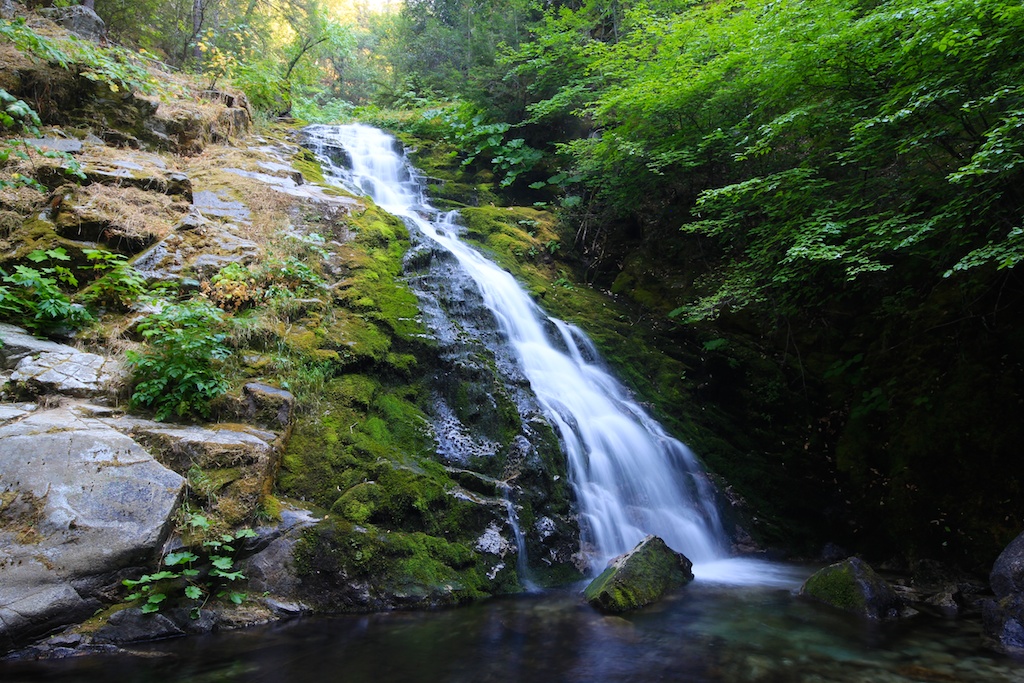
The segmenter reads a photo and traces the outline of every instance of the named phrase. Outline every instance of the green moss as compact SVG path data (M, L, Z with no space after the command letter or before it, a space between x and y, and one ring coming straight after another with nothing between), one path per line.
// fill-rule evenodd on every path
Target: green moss
M632 610L653 603L672 588L684 585L693 579L688 560L682 559L659 538L650 537L637 546L630 554L611 565L587 586L584 592L585 599L597 608L607 612L617 613Z
M866 601L865 597L858 587L857 579L851 566L845 563L841 563L821 570L810 577L801 591L819 601L847 611L862 612L866 609Z
M481 559L468 545L420 532L385 531L375 526L357 527L345 521L326 521L306 531L296 549L296 566L307 583L315 585L343 572L349 579L365 582L373 595L395 595L405 600L437 605L451 605L485 597L493 592L493 585L485 574L488 568ZM337 586L326 586L316 597L323 599Z
M292 167L301 173L307 182L322 184L326 183L321 165L316 156L312 151L306 149L302 149L292 157Z

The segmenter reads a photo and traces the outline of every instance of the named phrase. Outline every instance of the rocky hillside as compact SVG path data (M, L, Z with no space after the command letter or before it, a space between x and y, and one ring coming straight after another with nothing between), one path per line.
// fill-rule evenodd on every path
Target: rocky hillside
M549 428L529 427L549 438L523 445L524 419L507 402L478 400L492 384L483 355L465 378L450 374L454 361L422 327L416 298L401 278L410 237L401 222L326 182L295 125L256 126L244 97L230 91L204 89L180 74L161 72L151 64L129 62L130 75L99 65L46 59L46 49L67 49L68 34L48 20L30 15L0 47L8 160L0 169L0 336L4 386L0 399L0 543L12 550L0 565L0 652L68 628L38 648L106 649L135 640L249 624L304 613L447 605L523 589L511 524L528 528L532 580L557 581L578 575L572 559L579 546L562 463ZM438 458L431 410L441 395L494 446L491 457L456 463Z

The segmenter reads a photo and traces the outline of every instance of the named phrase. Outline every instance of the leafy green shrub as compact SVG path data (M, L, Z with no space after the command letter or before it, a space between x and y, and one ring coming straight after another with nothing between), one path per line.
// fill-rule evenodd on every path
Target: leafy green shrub
M89 268L102 274L82 293L82 299L90 303L98 303L117 306L124 308L138 300L146 290L146 281L142 274L129 264L126 257L118 253L94 249L87 249L83 252L92 264Z
M7 129L14 129L21 135L35 137L39 136L39 128L41 122L37 113L26 103L0 88L0 128ZM68 173L80 179L84 179L85 175L77 161L69 153L52 150L37 150L21 137L0 142L0 165L6 163L12 155L21 159L29 159L32 152L48 158L59 158L64 160L64 166ZM0 189L15 186L27 186L44 193L45 189L36 179L15 173L10 180L0 179Z
M0 280L13 286L0 285L0 316L35 332L46 333L62 328L76 329L91 321L92 317L86 309L73 303L70 298L59 286L63 284L73 288L79 285L71 269L56 263L47 267L37 268L17 264L12 274L0 269ZM36 250L27 257L35 263L52 262L66 262L71 259L63 248L46 250Z
M355 108L351 103L345 100L331 97L323 98L316 96L306 96L298 95L293 98L292 114L298 119L312 123L334 123L343 122L351 119Z
M171 590L180 590L184 597L197 603L192 610L192 618L198 618L200 609L212 598L225 598L236 604L241 604L247 594L232 589L230 584L246 578L236 567L238 542L257 536L253 530L246 528L230 534L223 534L203 541L197 551L186 549L169 553L164 556L162 564L169 568L145 575L136 580L124 579L121 583L134 591L126 597L126 601L144 600L141 609L143 613L157 612L168 598ZM206 517L191 512L187 517L187 523L193 530L209 531L212 525Z
M252 307L262 301L293 298L297 296L310 296L323 289L326 283L307 263L295 256L280 257L267 258L260 267L253 269L237 263L228 264L201 287L203 293L222 309L229 311L237 311ZM323 249L315 242L301 241L302 250L323 254ZM307 236L304 240L313 239Z
M222 311L207 302L194 299L182 303L165 305L159 312L150 315L137 327L149 344L143 353L127 352L128 361L134 370L135 388L131 401L134 406L154 409L158 420L164 420L173 414L180 417L191 414L209 416L209 401L227 391L227 380L217 364L231 353L225 344L224 321Z
M465 154L462 165L469 166L482 156L488 157L493 169L502 175L501 186L507 187L513 184L521 174L528 172L543 158L543 153L526 145L523 138L504 139L511 126L507 122L485 123L485 115L468 103L460 102L454 106L426 111L422 115L424 119L438 120L442 127L442 135Z

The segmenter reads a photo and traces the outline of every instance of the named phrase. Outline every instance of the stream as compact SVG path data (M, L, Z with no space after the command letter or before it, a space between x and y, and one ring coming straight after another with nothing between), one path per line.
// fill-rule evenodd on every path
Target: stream
M501 599L443 612L399 612L300 620L236 632L159 642L136 647L133 655L84 657L34 663L0 664L0 680L9 683L49 682L116 683L263 683L401 683L421 681L435 683L656 681L805 683L959 681L976 683L1024 681L1024 663L981 651L979 619L952 620L923 614L899 624L873 624L799 600L792 591L811 569L786 566L791 587L722 585L698 580L658 604L623 617L604 617L581 601L582 586Z

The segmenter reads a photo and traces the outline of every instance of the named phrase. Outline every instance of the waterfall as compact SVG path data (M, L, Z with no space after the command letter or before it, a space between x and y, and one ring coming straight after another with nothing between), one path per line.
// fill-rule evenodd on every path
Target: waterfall
M699 565L724 558L727 545L714 501L713 490L697 459L685 445L668 434L605 368L589 339L579 328L546 315L510 275L460 239L457 212L439 212L424 199L422 185L393 138L376 129L357 124L341 126L311 126L307 131L312 146L321 145L320 156L332 181L353 192L370 196L379 206L404 220L411 229L451 253L471 278L496 320L549 423L554 427L564 449L580 515L581 542L593 568L600 570L608 559L629 550L647 534L655 534Z

